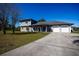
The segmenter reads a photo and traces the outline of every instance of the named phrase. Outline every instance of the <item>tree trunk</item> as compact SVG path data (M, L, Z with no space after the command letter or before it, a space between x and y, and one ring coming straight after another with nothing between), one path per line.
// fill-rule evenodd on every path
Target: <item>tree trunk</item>
M7 26L6 22L6 19L7 18L3 17L3 34L6 34L6 24Z
M13 24L12 32L13 30L13 34L15 34L15 26Z
M7 29L3 28L3 34L6 34L6 30Z

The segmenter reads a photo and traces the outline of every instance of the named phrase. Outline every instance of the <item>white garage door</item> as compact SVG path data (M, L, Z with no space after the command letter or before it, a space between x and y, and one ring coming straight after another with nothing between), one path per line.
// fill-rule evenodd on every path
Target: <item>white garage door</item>
M69 27L63 27L65 28L61 28L61 32L70 32L70 31Z
M53 28L53 32L60 32L60 28L59 27L57 28Z
M52 27L52 31L55 32L67 32L65 33L71 32L71 27Z

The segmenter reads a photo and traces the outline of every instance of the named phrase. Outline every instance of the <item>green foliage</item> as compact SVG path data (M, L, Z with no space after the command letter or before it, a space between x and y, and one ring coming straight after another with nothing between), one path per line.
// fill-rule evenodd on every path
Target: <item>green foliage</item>
M73 27L73 31L79 31L79 27Z
M71 27L73 28L72 32L75 33L79 33L79 27Z
M2 28L4 34L6 34L6 31L7 29L11 29L8 27L10 22L12 22L11 26L12 25L12 27L11 28L13 29L13 33L15 33L15 25L16 25L18 19L18 16L19 16L19 12L18 12L18 9L15 6L16 4L8 4L8 3L2 3L2 4L0 4L0 18L2 20L2 24L1 25L2 25L2 27L0 27L0 28ZM9 17L12 17L9 19ZM9 22L10 19L11 21ZM11 19L12 19L12 20ZM0 29L1 30L1 29Z

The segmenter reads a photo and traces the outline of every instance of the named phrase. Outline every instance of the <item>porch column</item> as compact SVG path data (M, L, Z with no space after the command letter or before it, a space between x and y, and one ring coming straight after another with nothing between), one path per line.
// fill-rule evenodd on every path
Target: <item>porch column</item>
M37 31L39 32L39 27L37 27Z
M38 26L37 28L37 32L39 32Z
M33 27L33 32L35 32L35 27Z
M40 28L40 32L42 32L41 26Z
M46 25L46 30L45 30L47 33L47 27Z

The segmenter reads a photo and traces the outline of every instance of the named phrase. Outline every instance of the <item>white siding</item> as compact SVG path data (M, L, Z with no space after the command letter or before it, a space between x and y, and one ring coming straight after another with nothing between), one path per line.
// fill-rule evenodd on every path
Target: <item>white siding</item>
M33 30L31 27L30 28L29 26L27 31L27 26L31 25L31 21L26 21L28 22L21 22L20 25L21 26L20 31L23 32L32 32ZM24 26L24 27L23 28L23 26ZM25 26L26 26L26 27L25 28Z
M23 32L34 32L33 28L32 27L28 27L28 29L27 31L27 27L20 27L20 31Z
M20 27L20 31L23 32L27 32L26 27Z
M31 21L26 21L28 22L22 22L21 21L20 26L27 26L31 25Z
M29 27L29 32L34 32L34 29L31 27Z
M63 25L65 26L51 26L52 33L53 32L63 32L70 33L71 31L71 27L67 25ZM23 32L34 32L34 29L31 27L28 26L33 24L31 24L31 21L26 21L28 22L21 22L20 25L21 26L20 31ZM27 29L27 27L28 27L28 28Z

